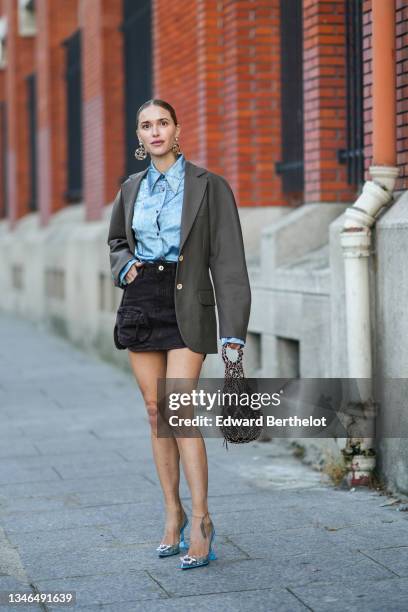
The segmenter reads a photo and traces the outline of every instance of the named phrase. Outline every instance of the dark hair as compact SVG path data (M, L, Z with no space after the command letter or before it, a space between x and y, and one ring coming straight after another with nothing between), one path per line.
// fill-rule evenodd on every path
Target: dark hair
M137 112L136 117L136 129L137 131L140 113L146 108L150 106L155 105L159 106L167 110L170 114L173 120L176 125L178 124L176 113L173 107L167 102L163 100L159 99L150 99L141 105Z

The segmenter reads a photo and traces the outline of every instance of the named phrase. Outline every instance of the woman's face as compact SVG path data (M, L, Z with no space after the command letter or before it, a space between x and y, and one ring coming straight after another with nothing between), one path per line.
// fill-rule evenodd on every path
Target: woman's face
M180 129L174 122L169 112L165 109L155 104L144 109L139 116L137 135L142 142L147 152L151 155L159 157L167 154L172 148L175 142L175 137L179 135Z

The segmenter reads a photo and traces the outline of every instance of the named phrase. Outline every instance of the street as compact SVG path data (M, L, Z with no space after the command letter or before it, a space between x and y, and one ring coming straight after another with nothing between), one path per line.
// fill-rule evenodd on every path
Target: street
M386 505L387 497L371 490L339 491L321 480L321 475L295 458L287 441L261 442L225 449L220 438L207 440L209 463L209 507L216 533L214 548L219 558L206 567L190 571L178 570L179 556L159 559L155 550L160 541L164 524L161 492L151 453L149 428L141 396L131 374L80 351L61 338L46 333L28 322L4 314L0 315L0 593L27 590L33 593L76 591L75 609L88 612L99 610L116 612L200 610L297 612L303 610L324 611L399 611L408 610L408 512L399 511L399 504ZM35 603L17 606L2 604L0 610L64 610L64 606ZM191 513L189 491L183 476L181 486L182 501L190 517Z

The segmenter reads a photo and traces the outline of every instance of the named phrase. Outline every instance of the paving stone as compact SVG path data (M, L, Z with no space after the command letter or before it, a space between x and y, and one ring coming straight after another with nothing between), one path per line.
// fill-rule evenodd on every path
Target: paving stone
M322 529L313 527L302 527L304 528L286 529L276 529L273 531L257 531L229 536L229 538L234 544L247 553L250 558L270 558L294 556L312 552L329 552L332 550L348 550L346 546L336 545L328 532Z
M38 591L75 591L76 597L76 609L85 606L95 604L107 604L114 603L117 607L117 612L121 612L122 603L152 599L156 600L167 596L161 588L149 575L146 571L125 571L118 573L109 573L111 566L109 559L105 559L106 574L98 576L82 576L35 582ZM53 610L61 610L61 606L54 606Z
M74 508L57 511L52 511L33 513L22 513L14 515L3 515L2 522L8 534L19 532L19 533L51 530L52 529L65 529L73 527L96 525L106 525L125 522L137 518L141 522L153 519L162 520L163 511L161 502L154 504L150 503L138 504L118 504L106 506L100 506L89 508Z
M6 468L0 462L0 485L12 483L19 483L49 481L58 481L60 478L56 471L51 467L46 466L41 468L36 468L32 467L22 468L15 467L11 470Z
M128 503L154 502L157 495L157 487L140 476L134 487L121 488L115 487L111 487L108 489L85 492L68 492L65 494L49 496L25 497L15 499L0 496L0 514L15 514L21 512L35 512L55 510L62 510L70 508L105 506Z
M31 441L23 439L21 436L18 439L14 438L10 440L10 438L5 439L0 442L0 459L2 460L6 458L15 458L23 456L39 456L39 451Z
M4 603L10 599L8 599L10 594L15 593L13 594L21 593L34 594L35 592L31 586L27 583L17 579L13 576L0 575L0 591L1 595L0 604L0 610L1 612L21 610L39 611L44 609L41 606L35 603L19 603L18 605L10 603L10 604Z
M139 602L135 601L130 604L121 603L120 612L180 612L181 609L186 611L195 610L202 612L218 610L225 612L247 612L254 609L258 612L303 612L308 609L295 597L285 589L271 589L255 590L213 594L201 596L186 596L159 600ZM103 612L117 612L116 604L109 606L103 607ZM96 607L81 607L79 612L95 612Z
M59 554L70 550L74 551L85 550L91 548L105 546L112 542L119 542L112 533L111 529L107 526L99 526L79 527L34 532L22 532L8 533L8 539L12 545L17 547L22 554L35 557L45 553L58 551Z
M357 585L352 585L334 582L330 585L312 584L299 587L294 587L290 590L311 610L315 612L383 612L387 611L398 612L406 612L408 597L408 579L389 578L376 581L368 580L363 580Z
M408 521L397 521L390 523L382 523L380 528L379 524L365 526L364 529L357 527L350 527L330 532L330 538L336 547L340 545L350 550L360 550L367 551L371 556L373 550L384 548L404 546L408 546Z
M233 562L225 561L220 558L204 568L196 570L187 585L183 570L176 574L168 569L154 570L150 573L171 596L181 597L187 594L205 594L217 592L270 588L271 584L283 587L292 587L313 582L328 583L335 581L341 581L350 584L357 584L363 580L376 580L393 577L391 572L361 555L332 554L328 555L311 554L294 557L271 559L267 562L257 559L252 559Z
M0 486L0 496L11 500L28 496L33 497L49 496L52 497L59 494L65 494L98 491L104 488L107 492L130 486L137 488L141 483L143 487L156 486L156 484L139 474L134 472L128 473L120 473L113 475L96 476L62 480L38 482L11 483L11 484ZM158 489L156 495L160 495Z
M403 577L408 577L408 539L405 537L400 543L400 547L389 547L375 550L371 549L365 553L372 559L385 566L397 575Z
M100 545L85 549L81 547L75 550L68 550L63 547L64 553L57 547L53 550L43 551L40 556L34 549L29 552L24 551L21 555L22 560L28 574L34 582L39 580L100 574L105 573L108 559L110 568L114 567L116 571L135 571L141 569L152 571L158 571L165 566L172 566L175 572L179 563L179 557L186 552L182 552L171 559L158 558L156 551L160 538L156 540L141 544L124 546L112 541L109 546ZM225 561L233 561L246 558L246 554L241 553L232 543L221 543L219 549Z

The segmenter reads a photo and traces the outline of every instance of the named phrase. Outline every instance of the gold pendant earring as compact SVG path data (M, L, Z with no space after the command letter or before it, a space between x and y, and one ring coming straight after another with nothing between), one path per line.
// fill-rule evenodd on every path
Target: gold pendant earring
M179 145L178 142L178 137L176 137L175 140L175 142L172 147L173 152L177 155L181 154L181 150Z
M135 151L134 156L135 154L136 159L141 160L142 160L146 159L147 155L147 153L143 144L140 140L139 142L139 146Z

